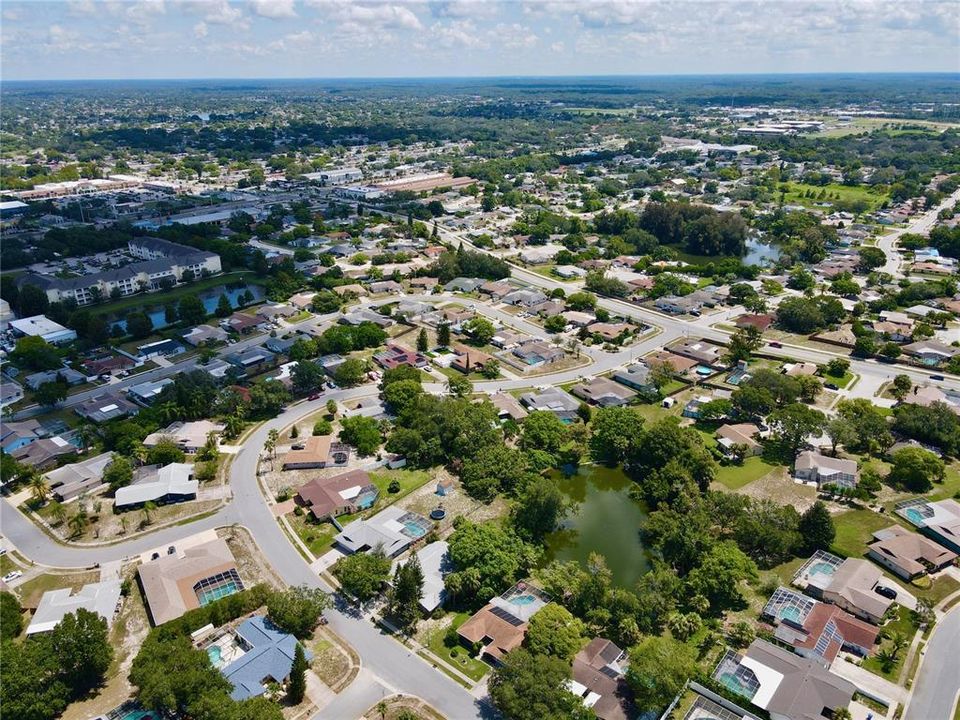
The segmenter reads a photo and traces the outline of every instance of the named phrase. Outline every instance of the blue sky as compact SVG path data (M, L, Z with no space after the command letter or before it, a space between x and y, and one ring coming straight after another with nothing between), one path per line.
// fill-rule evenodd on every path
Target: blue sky
M3 79L356 77L738 73L960 71L960 5L954 0L783 0L763 2L712 0L543 0L493 2L481 0L3 0L0 54Z

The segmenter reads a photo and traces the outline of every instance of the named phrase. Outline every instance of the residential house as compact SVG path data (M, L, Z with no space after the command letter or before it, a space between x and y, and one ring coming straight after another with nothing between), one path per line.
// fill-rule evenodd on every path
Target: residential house
M480 291L488 295L495 301L499 301L517 289L506 281L488 281L479 287Z
M99 376L109 374L119 373L133 368L136 364L134 360L124 355L117 354L113 355L108 355L82 361L81 367L88 376Z
M45 474L48 485L54 497L61 502L66 502L74 499L82 494L89 494L103 486L103 475L106 468L113 460L113 452L106 452L99 455L54 469Z
M11 454L15 451L41 438L43 431L42 426L35 418L17 422L0 422L0 449L7 454Z
M386 350L374 355L373 360L384 369L392 369L401 366L408 366L418 368L422 368L428 366L428 360L426 356L416 351L407 349L398 345L392 344L388 344Z
M374 294L399 294L404 290L401 284L393 280L383 280L370 283L369 288L370 292Z
M269 328L269 323L262 318L237 312L220 321L220 327L226 331L233 332L243 335L252 333L259 329L265 330Z
M522 581L500 596L493 599L458 628L457 632L462 642L471 648L480 646L479 657L497 664L510 652L522 644L531 617L549 602L549 597L537 588Z
M416 513L407 511L394 505L386 508L370 518L355 521L346 526L335 538L335 543L348 553L363 552L380 546L387 557L394 557L402 553L412 544L425 536L432 526L432 521Z
M912 343L903 346L902 349L904 353L920 362L923 365L934 367L946 362L960 354L960 348L951 346L935 340L924 340Z
M579 402L559 388L555 387L550 387L538 392L528 392L520 395L520 401L528 411L544 411L552 413L562 420L568 422L576 419Z
M315 478L299 488L295 497L296 502L308 510L315 520L320 521L343 514L354 513L372 507L379 495L379 490L371 481L366 471L357 469L328 478Z
M282 685L289 679L299 641L292 635L284 632L268 619L261 616L254 616L246 620L235 630L230 654L231 660L220 668L221 673L234 686L229 696L237 702L264 695L271 683ZM304 647L304 655L308 662L312 659L312 653Z
M661 350L645 358L645 362L651 365L658 364L667 367L676 375L681 376L685 374L697 366L698 362L695 359L678 355L671 352Z
M636 396L636 392L607 378L601 377L595 377L575 385L571 390L572 394L601 407L614 407L625 406Z
M408 282L411 289L416 289L426 291L432 291L434 287L436 287L439 282L437 278L429 277L419 277L415 278L411 278Z
M896 512L918 528L921 533L954 552L960 553L960 502L953 499L947 499L931 502L921 499L899 503Z
M264 342L263 347L273 353L282 355L288 353L291 347L293 347L299 338L296 336L282 338L280 337L270 337Z
M401 317L408 321L415 321L420 319L434 310L433 304L404 300L397 304L393 312L394 317Z
M460 346L455 348L457 355L450 364L451 367L463 373L468 374L471 372L481 372L487 363L494 359L489 354L464 346Z
M121 584L119 579L110 579L85 585L75 592L70 587L48 591L43 594L26 631L27 636L54 631L67 614L75 613L81 609L97 614L111 627L118 607L121 593Z
M568 265L558 265L553 268L553 273L564 279L575 279L584 277L587 273L587 271L579 267Z
M873 331L886 338L897 343L904 343L909 342L912 338L913 330L911 326L885 321L878 321L873 323Z
M63 367L56 370L51 370L34 373L25 377L24 381L26 385L35 391L43 384L55 382L64 382L70 386L74 386L82 384L87 381L87 377L81 373L70 368Z
M887 528L873 533L874 541L868 545L868 557L874 560L905 580L909 581L932 572L936 572L951 565L956 561L958 554L932 541L918 533L911 532L898 525Z
M19 463L36 469L42 472L55 467L60 460L79 453L79 448L59 436L50 438L43 438L14 450L10 455Z
M260 317L270 322L276 323L279 319L292 317L300 312L296 307L288 304L281 304L277 305L262 305L256 309L255 314Z
M444 285L444 289L448 292L456 292L469 293L477 291L481 286L488 281L480 278L475 278L457 277Z
M562 313L565 308L564 304L555 300L548 300L532 306L528 308L528 312L544 317L550 317Z
M503 303L523 307L531 307L539 304L547 300L547 296L543 293L537 290L527 289L516 289L501 298Z
M393 325L395 321L390 317L370 310L362 309L358 309L342 314L338 320L340 324L356 326L366 322L373 323L383 328Z
M497 332L491 339L491 345L506 350L512 349L518 347L523 341L530 339L521 333L510 330L504 329Z
M865 657L869 655L876 643L879 629L851 615L835 605L822 603L788 588L780 587L773 594L761 612L761 617L775 626L775 637L782 643L791 646L798 655L815 660L829 666L834 661L841 650Z
M290 297L287 302L294 307L302 311L310 308L316 293L312 292L301 292Z
M827 343L842 347L851 348L855 345L857 337L848 323L840 326L835 330L817 333L811 336L814 339Z
M148 435L143 441L144 447L153 447L163 440L171 440L183 451L192 455L205 446L211 433L217 438L224 429L224 425L207 420L199 421L176 421L163 430Z
M598 335L604 340L610 342L618 339L631 330L632 326L627 323L615 323L595 322L587 326L587 331L593 335Z
M960 414L960 391L949 388L944 389L934 385L926 385L922 386L915 386L910 394L902 401L907 404L914 404L929 407L935 403L941 403L947 406L950 410L956 414Z
M624 675L628 661L627 654L611 641L604 638L593 638L573 659L571 692L580 697L585 705L590 708L599 720L629 720L637 715L633 704L633 697Z
M276 365L277 359L277 355L264 347L261 346L257 347L252 347L237 353L232 353L222 358L228 363L251 376L261 373Z
M856 461L824 456L814 451L803 451L796 457L794 474L795 478L807 482L815 482L818 487L829 485L845 488L851 488L856 487L859 477Z
M710 367L718 368L725 367L726 363L723 359L726 352L725 348L705 340L699 339L685 339L674 342L666 348L669 352L695 360L698 363Z
M766 711L771 720L827 720L833 717L835 711L847 708L857 688L852 683L829 671L819 662L798 655L761 639L756 639L743 654L726 653L712 676L731 691L744 697L758 707Z
M528 415L527 412L514 396L503 392L498 392L490 396L489 400L498 411L498 416L501 420L510 419L516 421L520 421Z
M332 436L311 436L296 444L303 446L298 449L292 449L284 455L282 463L282 470L340 467L346 465L349 459L349 446L338 442L334 442Z
M578 311L570 310L561 313L562 317L566 320L567 324L578 328L587 326L596 321L594 314Z
M757 455L761 453L763 447L756 439L760 434L760 429L757 425L750 423L741 423L739 424L725 424L719 427L715 433L718 447L727 455L731 454L732 448L736 445L746 446L748 455Z
M142 507L148 502L160 505L182 502L196 499L200 483L194 478L194 465L186 463L172 463L162 467L156 465L138 469L134 482L129 485L116 489L114 497L114 507L118 510L129 510Z
M519 359L526 365L528 369L550 364L560 361L566 356L562 349L549 345L542 341L529 341L513 349L512 354Z
M814 376L818 371L818 367L815 363L805 362L798 362L796 363L785 363L782 368L781 372L791 377L804 376Z
M154 551L152 559L141 564L138 569L138 577L153 625L160 625L176 618L211 601L244 590L244 585L238 572L235 560L225 540L214 537L208 540L206 534L201 534L202 543L192 544L190 538L168 547L165 555Z
M195 347L202 345L208 345L214 343L225 343L229 337L226 331L221 328L210 325L202 324L192 328L182 336L183 341Z
M137 355L140 359L145 360L157 357L172 357L186 352L186 348L182 344L171 339L166 339L139 346Z
M867 561L857 558L842 559L824 551L818 551L794 576L793 584L799 587L814 598L836 605L851 614L874 624L880 624L885 613L894 601L877 593L876 588L882 585L883 574L879 568Z
M657 387L653 382L651 376L652 370L649 364L642 360L625 367L614 371L611 377L615 381L633 389L645 393L657 392Z
M354 283L355 284L348 284L336 286L332 288L333 292L342 297L348 295L353 295L357 297L364 297L369 294L366 289L362 285Z
M737 328L753 327L762 332L767 330L774 321L774 316L769 314L746 314L738 316L735 320L735 324Z
M688 296L682 296L666 295L657 299L654 304L657 310L670 314L677 315L698 313L702 310L703 304L701 300Z

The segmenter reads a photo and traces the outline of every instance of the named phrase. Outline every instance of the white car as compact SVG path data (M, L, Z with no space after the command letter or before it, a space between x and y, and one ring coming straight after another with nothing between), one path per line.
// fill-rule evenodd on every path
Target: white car
M13 571L3 576L2 581L5 583L9 583L23 575L22 571Z

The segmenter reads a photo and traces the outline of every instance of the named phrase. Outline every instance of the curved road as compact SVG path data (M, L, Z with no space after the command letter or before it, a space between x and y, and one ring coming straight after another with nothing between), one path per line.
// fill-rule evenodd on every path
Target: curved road
M960 690L960 664L957 645L960 640L960 605L957 605L943 616L937 625L926 647L923 661L918 669L911 699L905 711L904 720L932 720L937 719L948 720L953 717L954 703Z

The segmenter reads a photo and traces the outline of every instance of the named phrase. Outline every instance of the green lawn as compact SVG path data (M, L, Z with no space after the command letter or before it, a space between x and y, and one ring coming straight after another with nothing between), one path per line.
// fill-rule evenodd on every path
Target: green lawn
M872 534L878 530L888 527L896 522L895 518L886 515L882 515L866 509L853 509L845 511L833 516L836 532L836 536L831 550L837 554L846 557L863 557L866 551L866 546L872 539Z
M943 575L932 582L930 588L922 588L909 582L909 584L901 582L908 590L918 598L924 599L928 601L934 606L950 595L960 589L960 582L950 576Z
M309 549L312 554L316 557L322 556L332 547L334 538L338 531L332 523L325 521L321 523L314 522L306 513L298 516L293 512L286 517L291 527L300 539Z
M470 651L459 644L451 648L446 646L444 640L448 627L441 627L434 631L428 639L427 646L432 653L456 668L478 683L491 668L488 664L470 656ZM470 613L456 613L449 627L458 628L470 617Z
M716 481L731 490L737 490L765 476L780 466L769 463L759 456L754 456L746 459L742 465L732 465L719 466Z
M789 188L784 199L787 204L794 204L812 207L820 203L835 201L850 202L861 200L869 204L869 210L875 210L887 199L888 195L865 186L849 186L833 183L823 186L811 185L793 182L786 183ZM803 197L807 191L812 191L813 197ZM825 197L819 197L821 192L825 192Z
M431 480L433 474L424 470L396 469L398 470L383 470L370 473L371 480L381 492L377 504L378 509L386 505L394 503ZM396 493L391 494L388 490L390 483L396 480L400 485L400 490Z
M913 613L905 608L899 606L897 618L883 626L887 638L882 640L871 657L864 660L862 667L879 676L896 683L900 673L901 668L909 650L909 644L912 640L918 628L913 619ZM886 670L877 656L882 650L891 648L893 643L891 638L899 634L905 639L907 644L900 650L894 663Z
M845 388L854 380L855 375L847 370L841 377L839 377L825 373L823 379L825 382L834 384L841 388Z

